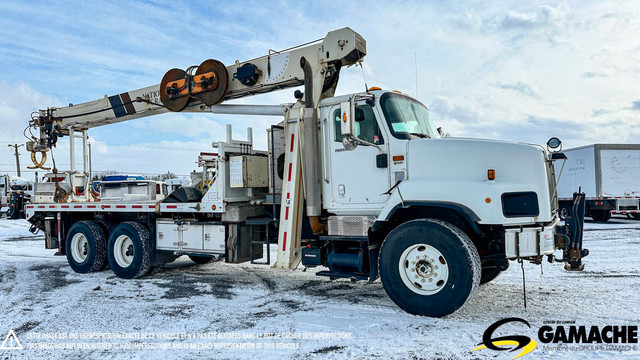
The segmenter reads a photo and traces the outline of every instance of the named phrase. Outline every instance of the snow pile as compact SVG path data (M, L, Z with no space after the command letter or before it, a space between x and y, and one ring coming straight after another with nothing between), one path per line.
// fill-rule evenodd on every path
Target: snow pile
M389 300L378 281L372 284L316 277L312 271L280 271L257 265L232 265L219 262L197 266L184 256L155 274L139 280L119 280L109 271L78 275L70 270L64 257L55 257L52 250L45 250L43 236L29 234L27 221L0 221L0 342L10 329L14 330L24 350L0 350L0 358L121 358L144 359L169 354L173 358L237 358L258 357L267 359L350 358L423 358L480 359L513 358L514 353L501 354L487 349L471 352L482 340L482 335L488 326L505 317L521 317L531 323L531 330L523 326L505 327L503 335L521 333L537 340L537 330L546 321L574 321L579 325L639 325L640 309L637 304L640 287L639 250L640 221L615 218L608 224L588 223L585 227L585 246L591 250L583 273L565 272L560 264L544 263L542 267L526 263L527 309L523 307L522 271L516 262L494 281L480 287L475 295L461 310L443 319L421 318L404 313ZM579 351L546 349L539 343L531 358L565 359L582 358L639 358L639 351Z

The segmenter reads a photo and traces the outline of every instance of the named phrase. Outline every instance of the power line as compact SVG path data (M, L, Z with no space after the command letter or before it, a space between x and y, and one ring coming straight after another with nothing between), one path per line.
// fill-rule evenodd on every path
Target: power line
M189 174L179 174L172 171L168 170L163 172L141 172L133 170L134 171L129 171L110 169L97 170L93 169L94 174L118 171L137 174L142 175L148 175L150 176L166 174L169 171L173 174L177 176L189 176ZM38 173L42 173L41 171L35 170L26 170L21 173L31 173L29 174ZM15 173L15 170L0 170L0 174L11 173Z
M115 146L136 147L148 148L157 149L177 150L194 151L202 151L195 148L189 148L169 147L165 147L153 145L148 145L126 144L119 144L107 143L103 143L104 145L109 146Z

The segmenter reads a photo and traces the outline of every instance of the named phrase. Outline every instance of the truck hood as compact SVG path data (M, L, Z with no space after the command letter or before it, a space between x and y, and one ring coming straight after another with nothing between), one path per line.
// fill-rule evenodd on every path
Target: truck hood
M542 222L551 220L550 174L547 169L546 151L539 146L501 141L459 138L444 138L440 139L415 139L407 142L407 178L402 184L402 197L437 199L450 202L454 201L474 211L484 224L494 224ZM531 192L537 193L540 214L536 217L516 218L504 216L501 202L502 194L512 192ZM495 170L495 180L488 180L486 172L490 169Z
M468 179L487 180L487 169L496 169L496 181L501 182L510 181L525 182L533 180L540 175L545 176L545 152L541 147L534 145L493 140L472 139L464 138L444 138L440 139L415 139L408 142L408 161L410 177L436 176L438 172L450 179Z

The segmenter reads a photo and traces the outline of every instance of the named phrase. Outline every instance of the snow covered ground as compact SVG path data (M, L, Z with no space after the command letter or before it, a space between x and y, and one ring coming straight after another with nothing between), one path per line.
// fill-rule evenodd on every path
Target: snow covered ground
M372 284L316 277L312 271L277 271L261 265L230 265L220 262L197 266L184 256L154 275L138 280L120 280L109 271L83 275L71 272L64 257L53 257L54 251L44 249L44 237L28 233L28 222L0 219L0 342L12 328L21 344L22 350L0 350L0 359L29 358L148 358L162 356L187 359L200 358L225 359L259 357L264 359L355 358L404 359L408 358L449 359L485 358L510 359L515 353L500 353L487 349L471 352L482 340L482 335L488 326L505 317L521 317L531 324L531 329L522 324L505 325L503 334L522 334L537 340L537 329L548 321L575 321L576 325L639 325L640 263L640 222L619 217L605 223L586 223L585 246L591 250L583 273L564 272L561 264L526 265L527 309L523 307L522 273L519 264L514 263L494 281L481 287L460 311L443 319L416 317L403 312L388 299L379 281ZM640 358L640 351L546 349L539 343L538 348L524 358L573 358Z

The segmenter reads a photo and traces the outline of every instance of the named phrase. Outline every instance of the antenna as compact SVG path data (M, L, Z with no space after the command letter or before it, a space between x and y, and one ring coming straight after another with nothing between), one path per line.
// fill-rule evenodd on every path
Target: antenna
M417 57L417 52L414 52L414 56L415 72L415 96L417 100L418 98L418 76Z
M370 91L368 90L369 88L367 84L363 67L362 62L363 61L359 61L358 64L361 68L362 72L363 80L365 87L365 92L366 92Z

